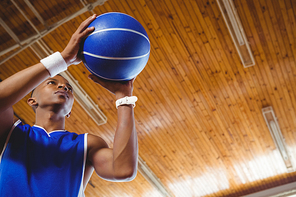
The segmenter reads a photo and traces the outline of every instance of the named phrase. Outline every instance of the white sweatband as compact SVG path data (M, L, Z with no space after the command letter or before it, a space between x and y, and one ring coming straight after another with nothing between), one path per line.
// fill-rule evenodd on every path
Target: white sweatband
M63 71L67 70L67 64L60 53L61 52L57 52L39 61L46 67L51 77L53 77Z
M126 97L116 100L116 108L119 109L117 108L121 105L127 105L131 104L133 105L133 109L134 108L136 104L134 103L139 99L135 96L131 96L131 97L126 96Z

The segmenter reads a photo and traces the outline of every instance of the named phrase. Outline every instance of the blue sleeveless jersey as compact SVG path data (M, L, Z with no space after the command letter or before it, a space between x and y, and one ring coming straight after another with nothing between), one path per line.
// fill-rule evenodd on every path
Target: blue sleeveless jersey
M71 197L84 196L83 189L83 182L84 172L87 150L87 134L79 135L65 131L53 131L48 134L43 128L36 126L22 125L19 120L11 130L7 138L6 143L0 157L0 197Z

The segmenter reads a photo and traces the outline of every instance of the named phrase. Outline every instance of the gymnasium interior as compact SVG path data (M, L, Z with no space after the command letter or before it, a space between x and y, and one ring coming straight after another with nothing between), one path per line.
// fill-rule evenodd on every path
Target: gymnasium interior
M138 97L135 109L135 120L139 146L138 173L133 181L116 183L103 180L94 173L85 190L86 197L264 197L296 197L296 31L296 0L52 0L48 1L32 0L1 0L0 7L0 81L4 80L15 73L37 63L43 58L57 51L62 51L81 22L93 14L100 15L109 12L118 12L128 14L140 22L147 32L150 42L150 57L143 71L136 77L133 94ZM66 130L79 133L91 133L101 137L112 147L117 121L117 111L115 105L115 96L88 79L89 72L81 62L72 66L62 74L74 88L75 101L70 118L66 119ZM19 119L27 124L34 125L35 114L27 103L28 95L14 106L15 119Z

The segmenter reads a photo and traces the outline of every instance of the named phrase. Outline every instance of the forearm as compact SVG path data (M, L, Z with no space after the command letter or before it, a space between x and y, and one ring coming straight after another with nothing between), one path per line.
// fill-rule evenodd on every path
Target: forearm
M137 170L138 149L137 132L136 134L134 115L134 110L132 104L123 104L118 107L117 111L118 115L118 121L113 144L113 149L103 148L101 150L99 145L93 145L93 151L90 144L89 156L90 160L93 164L98 175L108 180L117 181L126 181L131 180L135 177ZM88 77L105 88L116 96L116 100L129 96L128 97L132 96L134 79L127 81L111 81L102 79L93 75L91 75Z
M128 176L135 176L137 168L138 148L137 133L136 132L134 118L134 111L132 105L123 105L118 108L118 123L115 135L113 150L113 167L115 176L121 177Z
M46 68L40 63L25 69L17 73L6 79L0 83L0 111L3 111L10 107L16 103L24 97L44 80L49 77L49 74Z
M72 64L78 64L81 60L77 55L81 41L85 39L94 29L94 27L87 28L90 23L96 18L96 15L94 14L83 22L80 25L76 31L72 36L66 48L62 51L60 55L50 56L55 59L47 59L45 67L41 62L17 73L0 83L0 111L3 111L14 104L20 100L41 83L51 75L54 76L54 75L67 69L66 67Z

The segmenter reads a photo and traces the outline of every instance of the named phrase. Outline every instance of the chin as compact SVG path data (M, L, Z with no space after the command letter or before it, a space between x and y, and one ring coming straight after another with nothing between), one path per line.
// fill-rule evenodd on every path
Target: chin
M67 104L63 102L57 102L53 104L53 108L57 110L53 110L55 111L59 111L66 115L69 114L72 108L73 104Z

